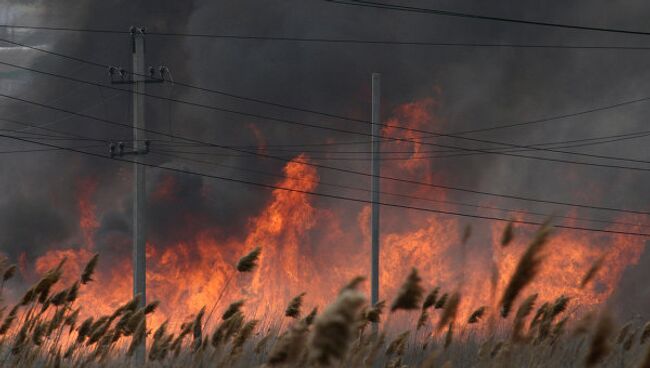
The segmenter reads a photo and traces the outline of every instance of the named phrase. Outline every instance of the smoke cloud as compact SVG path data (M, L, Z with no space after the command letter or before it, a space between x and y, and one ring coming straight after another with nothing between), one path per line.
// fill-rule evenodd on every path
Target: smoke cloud
M274 102L366 119L370 111L370 74L382 72L382 115L402 124L406 118L399 112L404 103L431 101L426 107L429 120L419 128L433 131L454 132L546 118L647 96L648 65L644 51L354 45L171 37L147 36L146 65L167 65L176 80ZM646 40L640 37L507 24L348 7L323 1L120 1L100 2L11 0L0 12L1 23L126 30L132 25L142 25L151 30L169 32L483 43L589 45L643 45ZM131 168L127 165L66 152L36 152L0 156L0 211L0 242L3 252L15 260L24 252L30 260L55 247L86 246L80 222L82 215L78 195L82 181L89 178L98 184L89 196L98 217L92 241L96 250L116 260L130 254ZM570 202L648 210L647 174L642 172L582 166L494 155L479 154L422 161L410 173L418 180L431 180L440 184ZM249 221L269 200L269 191L237 184L156 170L148 170L148 240L161 249L188 240L198 232L210 231L217 240L244 239L249 231ZM227 145L267 145L363 141L369 138L301 127L149 99L146 114L148 128ZM644 30L650 3L637 0L623 6L602 0L553 5L540 1L488 2L475 0L460 3L439 1L426 6L507 17ZM0 67L1 92L124 123L130 122L131 95ZM640 103L601 112L527 126L467 135L476 138L522 144L534 144L644 131L649 104ZM130 43L128 35L0 29L0 37L130 69ZM251 103L167 84L147 86L149 93L226 108L368 133L365 125ZM96 138L128 141L132 131L3 99L0 103L2 117ZM271 184L279 178L237 171L232 166L282 174L283 162L246 156L207 158L225 167L190 162L167 156L152 155L146 159L153 163ZM82 79L107 81L106 71L86 65L0 44L0 59ZM617 216L603 211L578 210L449 192L442 199L488 204L518 209L614 220ZM313 206L336 214L338 228L362 241L362 206L315 198ZM649 151L645 138L575 149L590 153L643 159ZM398 209L386 209L383 226L387 233L409 227L421 213L402 214ZM318 174L323 182L369 187L369 179L321 169ZM315 226L304 250L325 249L332 233L325 227ZM369 172L369 161L324 161L323 164ZM440 144L485 149L493 146L446 138L429 140ZM474 225L474 239L493 236L488 223L465 221ZM179 142L161 136L152 137L154 150L172 147ZM412 193L412 186L385 182L386 191ZM368 199L367 194L323 187L322 191ZM2 150L38 147L3 139ZM398 163L385 161L384 173L404 173ZM478 239L469 246L490 257ZM337 146L341 150L369 150L369 146ZM22 129L26 127L0 121L3 129ZM99 143L88 150L107 153L107 146ZM541 151L527 154L545 157L557 157ZM605 252L609 243L606 237L601 244ZM579 157L566 156L579 161L595 161ZM74 147L88 143L62 143ZM422 146L422 151L441 148ZM210 149L215 154L233 153ZM297 153L282 153L288 159Z

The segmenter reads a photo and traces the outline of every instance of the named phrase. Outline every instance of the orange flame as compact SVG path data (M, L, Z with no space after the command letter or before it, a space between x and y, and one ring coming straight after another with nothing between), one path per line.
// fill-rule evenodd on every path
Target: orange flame
M262 211L249 219L246 239L216 240L220 230L217 224L173 246L160 249L154 244L148 244L148 300L160 299L163 303L154 323L166 318L180 318L207 305L208 311L224 290L225 297L218 307L218 312L234 299L246 298L245 312L260 317L280 314L291 297L306 291L306 307L323 306L335 296L341 286L355 276L369 274L369 206L364 206L352 214L338 209L320 209L308 194L275 189ZM462 247L460 237L464 222L459 218L384 207L382 214L381 265L381 297L390 300L412 266L420 270L426 287L441 286L445 293L462 288L461 319L481 305L493 306L495 298L490 286L493 263L498 271L497 291L502 290L511 276L533 230L520 234L510 246L502 248L499 243L505 223L494 223L490 229L491 240L482 244L482 238ZM623 236L603 236L580 232L558 231L551 241L542 273L525 292L538 292L542 301L564 294L572 297L576 306L588 308L604 302L613 292L625 268L638 261L644 246L641 240ZM90 313L107 314L130 297L131 283L131 264L128 259L103 265L95 280L81 291L81 303L91 308ZM387 124L421 128L431 121L439 122L434 113L437 103L431 98L400 106ZM284 167L285 178L276 186L302 191L316 191L319 178L316 168L300 163L310 160L306 155L300 155ZM66 282L77 277L92 254L88 248L50 251L36 260L36 270L41 273L56 265L62 257L67 257ZM427 160L407 160L399 163L385 162L383 170L394 176L417 176L416 180L441 182L445 173L431 172ZM79 198L80 227L88 241L97 227L96 210L91 201L97 182L87 179L81 187ZM258 268L252 275L237 274L234 265L239 257L257 245L263 248ZM607 272L599 275L597 282L584 289L579 288L580 279L602 252L608 248ZM162 181L152 196L153 200L173 196L174 179L168 178ZM443 191L420 187L413 192L438 199L446 198ZM411 132L386 127L384 134L411 139L419 138ZM389 145L422 153L421 143L395 142ZM399 186L386 182L388 189L399 190ZM100 264L109 260L100 257Z

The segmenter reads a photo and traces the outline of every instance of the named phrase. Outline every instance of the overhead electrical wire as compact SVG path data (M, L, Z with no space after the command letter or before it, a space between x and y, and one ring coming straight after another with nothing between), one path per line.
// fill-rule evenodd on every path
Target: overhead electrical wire
M541 203L574 207L626 213L640 215L650 215L650 212L637 210L622 209L613 207L588 205L560 201L544 200L522 196L497 193L430 183L421 182L413 180L380 175L376 177L381 179L422 186L456 191L497 197L518 200ZM184 136L174 135L158 131L148 128L134 128L144 132L194 143L237 152L244 153L254 156L266 158L285 163L290 162L296 162L308 166L345 173L368 177L374 177L372 174L336 167L302 161L290 160L284 158L236 148L229 146L200 140ZM0 94L0 96L33 105L52 110L61 112L128 129L134 129L133 125L118 122L89 115L25 99L7 95Z
M391 152L386 152L382 151L379 160L384 161L402 161L432 159L462 157L481 154L469 152L461 153L457 150L439 150L437 151L425 151L417 152L413 151ZM559 142L550 142L544 144L555 144L571 142L579 142L590 141L586 143L568 144L559 148L572 148L590 146L639 138L650 136L650 132L641 132L639 133L632 133L587 139L583 139ZM268 149L265 147L253 147L251 148L261 152L300 153L320 153L337 154L341 153L352 154L369 154L372 152L366 151L354 151L346 152L307 150ZM371 159L367 157L361 158L357 157L323 156L318 156L310 155L310 159L318 160L339 161L366 161ZM198 155L229 156L230 157L242 157L247 156L242 154L215 154L214 152L196 151L178 151L178 147L176 150L168 150L164 152L179 153L184 153ZM395 157L384 157L385 153L392 154L413 154L436 153L443 153L439 155L421 156ZM496 148L491 150L497 151L497 150L509 152L527 152L533 150L527 149ZM179 146L188 148L192 146L184 145ZM534 146L543 145L541 144L535 144ZM612 139L602 140L605 138L610 138Z
M435 150L433 151L383 151L380 160L385 161L418 160L437 158L448 158L475 155L480 153L461 153L457 150ZM650 131L637 132L573 140L539 143L533 144L533 146L554 145L565 144L557 148L570 148L590 146L625 140L640 138L650 135ZM287 149L277 149L253 146L230 146L234 147L251 149L263 152L300 153L322 153L335 154L335 157L309 155L311 160L343 161L365 161L370 158L348 157L340 157L339 154L369 154L371 151L330 151ZM191 143L171 142L167 140L149 140L157 142L159 146L168 148L164 152L193 154L194 155L204 155L236 157L241 157L245 154L216 154L212 152L181 151L170 149L175 147L200 148ZM114 138L110 139L86 138L76 138L72 136L51 135L39 133L27 133L33 136L24 138L52 140L89 140L107 142L131 142L132 138ZM523 149L493 148L487 150L514 152L525 152L531 150ZM42 127L13 120L0 118L0 121L5 121L36 128ZM386 157L387 154L411 154L407 157ZM6 131L16 133L23 133L23 130L0 129ZM444 155L422 156L427 153L441 153ZM49 131L57 131L49 129Z
M342 45L351 44L356 45L399 46L446 47L516 48L545 49L567 49L590 50L650 50L648 46L618 45L587 45L553 44L510 43L468 42L450 42L385 40L371 39L338 38L318 37L267 36L253 35L198 33L153 31L147 30L146 35L165 37L230 40L249 41L269 41L299 43L309 43ZM0 24L0 28L9 29L19 29L37 31L71 32L105 34L130 35L130 30L123 31L111 29L99 29L72 27L65 27L21 25Z
M364 140L362 141L322 142L314 143L263 144L264 150L278 152L295 152L331 153L336 154L341 152L358 154L365 153L370 153L370 151L349 151L313 150L308 147L329 147L344 146L367 145L373 142L370 140ZM561 148L567 148L587 146L600 144L600 139L605 143L640 138L650 135L650 131L639 131L598 137L576 139L552 142L529 144L533 146L540 146L579 142L594 142L581 145L562 146ZM444 150L420 151L430 153L443 153L458 152L461 150L451 149ZM236 147L256 150L260 149L260 145L245 145ZM193 144L178 142L173 143L178 146L190 146ZM382 151L382 153L394 153L399 152L406 153L406 151ZM510 148L492 148L489 150L510 150ZM384 139L385 143L390 143L390 139ZM299 149L306 146L309 149ZM470 155L474 153L467 153L466 155Z
M437 9L408 6L399 4L365 0L325 0L323 1L340 4L397 11L444 16L493 21L508 23L514 23L538 26L589 31L648 36L650 32L644 31L606 27L586 26L572 24L529 20L505 17L492 16L459 12Z
M304 127L326 130L336 132L370 137L374 139L383 137L361 132L325 126L282 118L272 117L259 114L219 107L190 101L174 99L142 92L132 92L137 94L161 100L172 101L190 106L197 107L243 116L289 124ZM476 148L471 148L419 141L391 136L389 140L413 143L445 148L451 148L471 152L475 152L551 162L616 169L623 169L637 171L650 171L650 168L606 164L526 155L512 153L488 151ZM538 148L513 144L459 136L450 134L430 132L417 129L407 128L391 125L381 124L382 126L411 131L421 132L432 135L456 138L485 143L495 144L520 148L529 148L534 150L576 155L601 159L606 159L639 163L650 163L650 161L574 152L566 151L560 151L544 148ZM37 73L85 84L103 87L125 92L130 92L123 89L59 74L47 72L0 61L0 65L5 65Z
M614 221L580 217L568 216L552 215L545 213L512 209L483 205L479 205L455 201L442 200L438 200L426 197L416 196L400 193L381 191L380 189L379 194L422 201L483 209L534 216L551 217L564 219L574 221L574 220L615 225L642 227L647 227L637 223ZM245 172L249 172L260 175L292 180L297 181L303 181L317 184L320 186L326 186L349 190L359 191L370 194L371 190L357 187L321 181L322 180L313 180L302 178L297 178L286 175L276 174L258 170L208 161L194 159L168 153L156 149L152 149L151 153L165 157L179 159L185 161L225 168Z
M269 172L209 161L194 159L167 153L163 150L153 149L151 153L158 155L196 163L207 164L218 167L226 168L244 172L248 172L260 175L284 179L288 179L298 181L314 182L321 186L326 186L369 193L368 189L351 186L301 178L297 178L286 175L282 175ZM536 212L502 208L491 206L470 204L462 202L439 200L399 193L380 191L379 194L409 199L426 201L434 203L447 204L481 209L492 210L525 215L549 217L549 214ZM613 225L645 227L637 223L614 221L568 216L560 216L556 215L553 217L574 221L579 221L599 223ZM113 140L99 140L92 138L53 129L49 129L58 135L48 135L48 137L75 139L95 140L104 142ZM44 148L42 149L29 149L5 151L0 151L0 154L41 152L50 151L57 151L61 148ZM89 148L97 148L102 146L93 145L87 146L75 147L80 149ZM21 137L13 136L17 138L38 139L33 137ZM20 122L20 124L30 126L30 123ZM13 131L9 130L0 129L6 131ZM160 141L163 143L168 141Z
M131 160L123 158L111 158L104 155L72 148L54 145L53 144L33 141L4 134L0 134L1 137L39 145L87 155L105 159L151 167L178 173L198 176L260 187L269 189L286 191L327 198L366 204L375 203L368 200L344 196L285 187L228 177L195 172L190 170L153 164L151 163ZM375 202L381 206L412 210L447 215L495 221L510 222L517 224L539 226L543 225L543 222L515 220L497 217L461 213L457 212L383 202ZM633 236L650 238L650 234L646 233L601 229L555 224L553 227L561 229Z
M536 212L502 208L490 206L470 204L461 202L439 200L423 197L414 196L405 194L380 191L380 194L410 199L426 201L434 203L447 204L512 213L525 215L549 217L549 214ZM157 155L180 159L185 161L212 165L218 167L222 167L245 172L250 172L255 174L299 181L307 181L312 182L312 180L291 177L268 172L208 161L194 159L168 153L169 151L155 149L151 152ZM45 139L49 138L63 140L83 140L104 142L115 141L109 139L105 140L74 135L67 132L59 131L52 129L58 135L46 135ZM568 216L556 216L553 217L564 219L607 224L611 225L634 226L640 226L639 224L626 222L614 221ZM61 148L44 148L40 149L21 149L4 151L0 151L0 154L27 153L57 151ZM370 190L362 188L318 181L313 181L317 183L322 186L327 186L350 190L360 191L366 193L370 192ZM106 147L104 145L89 145L85 146L73 147L81 149ZM41 134L31 133L36 135L36 137L13 136L17 138L34 139L42 139ZM22 132L9 129L0 129L0 131L6 131L20 133Z
M596 112L604 111L638 103L650 101L650 97L644 97L639 99L627 100L612 104L574 112L573 113L561 114L522 122L465 130L448 133L450 135L459 135L503 129L544 123L556 120L571 118ZM175 80L173 84L197 90L221 95L232 98L266 105L281 108L338 119L368 124L372 122L367 120L311 109L293 106L245 96L220 90L203 87ZM109 68L109 65L96 62L80 58L9 40L0 38L0 41L59 57L103 68ZM147 77L148 76L126 71L135 75Z
M40 149L22 149L10 150L0 151L0 154L5 155L3 154L30 153L34 153L51 152L60 151L58 152L65 151L61 148L44 148ZM85 146L74 146L71 148L79 149L98 148L104 146L92 145L87 145Z
M649 161L617 157L566 151L530 146L517 145L503 142L498 142L480 139L464 137L452 134L440 133L411 128L406 128L394 125L382 124L382 126L434 136L448 137L467 140L476 142L501 145L516 148L523 148L557 153L577 155L593 158L632 162L639 163L650 163ZM321 126L314 124L304 123L243 112L206 105L199 104L199 107L216 109L220 111L264 119L268 119L290 124L294 124L346 133L366 135L375 139L377 136L362 133ZM531 159L540 159L565 163L614 168L624 168L632 170L637 170L646 171L648 170L631 167L598 164L546 158L546 159L533 156L517 155L502 153L510 156ZM120 91L125 91L120 88L105 86L101 84L64 76L59 74L45 72L8 63L0 62L2 64L38 73L74 81L80 83L85 83L97 86L102 86ZM445 145L430 143L422 143L418 141L419 143L441 147L484 153L491 153L484 150L470 149L462 147L445 146ZM144 93L139 93L145 96L180 103L188 103L196 107L197 104L186 101L163 97ZM411 139L404 139L392 137L387 137L392 140L403 141L414 141ZM369 122L363 121L356 121L360 123L369 124ZM499 154L496 151L491 154Z

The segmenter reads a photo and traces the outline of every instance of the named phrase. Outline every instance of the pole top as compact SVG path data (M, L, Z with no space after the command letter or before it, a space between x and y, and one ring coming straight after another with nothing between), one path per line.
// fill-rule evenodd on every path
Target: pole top
M141 39L144 43L144 36L146 32L146 27L142 26L143 27L139 27L131 26L129 30L131 34L132 40L132 53L136 54L136 38L137 38Z
M146 32L146 27L143 26L139 27L131 26L129 30L132 35L144 35Z

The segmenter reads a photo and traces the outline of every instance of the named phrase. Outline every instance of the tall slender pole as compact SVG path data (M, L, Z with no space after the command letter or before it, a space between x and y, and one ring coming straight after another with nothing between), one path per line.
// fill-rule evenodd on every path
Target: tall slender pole
M146 304L146 266L145 249L146 245L144 208L145 202L145 167L137 163L141 161L142 155L135 155L135 162L133 166L134 179L133 218L133 296L140 295L140 308ZM144 103L145 84L144 39L143 29L136 28L132 31L133 53L133 127L133 148L134 152L142 151L144 147L145 135L144 130L145 126ZM146 346L144 341L137 349L135 353L135 364L138 368L145 365Z
M380 117L380 88L381 76L377 73L372 73L372 122L371 126L372 140L372 154L371 167L372 179L371 183L372 201L371 236L372 251L371 260L371 302L373 305L378 302L379 296L379 219L380 212L379 203L379 195L380 155L380 126L381 122Z

